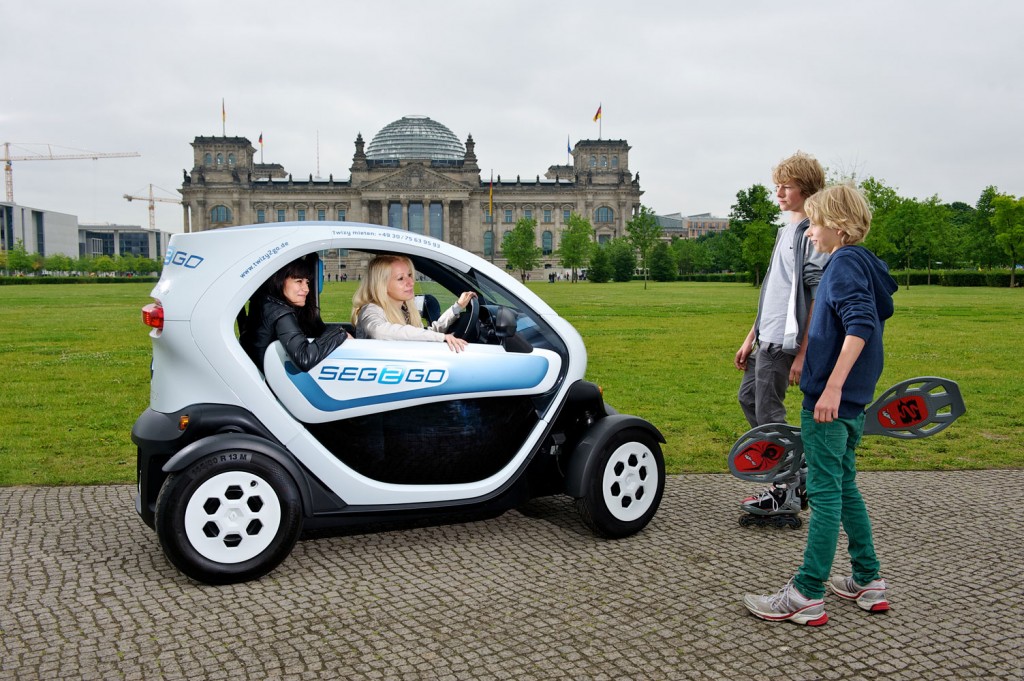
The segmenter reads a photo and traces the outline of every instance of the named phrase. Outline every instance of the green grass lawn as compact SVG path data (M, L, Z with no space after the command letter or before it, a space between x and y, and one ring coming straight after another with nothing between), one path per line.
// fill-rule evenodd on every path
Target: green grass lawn
M129 436L133 421L148 405L150 342L139 311L149 300L150 283L102 285L0 286L0 370L3 376L3 397L0 401L0 485L41 484L84 484L134 481L135 452ZM731 360L751 323L759 292L749 285L712 283L609 284L536 282L529 286L579 330L589 350L588 378L602 385L607 401L620 411L640 415L655 424L667 438L665 451L669 472L726 472L725 452L747 427L735 399L740 377ZM860 450L862 470L1017 468L1024 466L1024 362L1020 350L1024 333L1024 291L986 288L915 287L896 294L897 312L886 328L887 364L878 390L912 376L941 375L959 382L969 412L949 429L929 439L907 442L879 437L866 438ZM324 294L324 318L347 321L354 283L327 283ZM799 391L791 390L787 402L792 420L798 416Z

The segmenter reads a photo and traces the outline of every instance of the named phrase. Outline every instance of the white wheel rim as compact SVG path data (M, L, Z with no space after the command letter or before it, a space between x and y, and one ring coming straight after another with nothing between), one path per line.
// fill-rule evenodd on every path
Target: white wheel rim
M602 492L605 505L609 512L618 520L626 522L637 520L647 512L655 501L659 482L658 470L653 452L640 442L632 441L620 445L611 455L605 467L602 482Z
M191 545L204 558L220 563L230 564L239 563L256 557L270 545L277 534L281 523L281 503L272 486L262 477L244 471L229 471L215 476L203 483L188 500L184 516L186 534Z

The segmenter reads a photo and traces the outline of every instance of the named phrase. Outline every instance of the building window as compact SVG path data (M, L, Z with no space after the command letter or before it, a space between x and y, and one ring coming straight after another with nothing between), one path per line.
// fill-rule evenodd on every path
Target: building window
M490 210L486 210L484 213L485 223L490 224L493 222L493 216Z
M42 212L33 211L32 216L33 221L36 234L36 251L39 255L44 257L46 256L45 243L45 232Z
M619 161L617 156L612 156L611 163L611 167L616 170L619 166Z
M603 206L598 208L595 214L595 222L600 223L610 223L614 221L614 215L612 209L608 207Z
M305 209L298 209L297 212L297 220L300 221L305 221L306 219L306 213Z
M532 209L528 208L524 210L524 218L528 219L532 219L533 215L532 214Z
M571 213L571 209L569 208L563 208L563 223L568 223L570 219Z
M317 212L317 220L320 221L325 221L326 219L326 210L324 209L318 209Z
M510 208L506 208L504 211L504 222L508 224L513 223L513 210Z
M399 229L403 229L402 218L402 206L400 202L390 202L388 208L388 226L392 228Z
M544 209L543 214L543 219L544 223L552 223L552 213L551 209Z
M221 205L217 205L211 211L211 222L216 223L225 223L231 221L231 213L228 207Z
M601 158L601 166L602 168L607 167L608 163L607 156L602 155Z
M337 212L337 217L338 221L340 221L344 222L346 218L346 210L344 209L339 209Z
M227 159L228 165L230 168L234 168L236 162L236 158L234 154L233 153L229 153Z
M216 156L216 166L217 168L221 168L224 164L224 160L223 155L222 153L218 153Z
M611 239L611 235L599 235L598 239L598 243L601 245L607 244Z
M212 165L213 161L212 160L212 156L209 152L204 155L204 166L208 167Z
M429 232L430 236L439 240L443 240L443 204L439 202L432 202L429 206Z
M266 223L266 216L265 209L257 209L257 223Z
M552 254L553 250L553 237L552 232L547 230L542 233L542 247L543 255L547 256Z
M511 234L511 230L506 230L503 232L502 243L503 244L505 239Z
M494 256L494 235L493 231L489 231L485 232L483 236L484 240L484 256Z
M597 165L597 157L595 156L591 156L590 161L590 166L592 167L596 167Z
M424 208L422 203L418 202L408 204L408 231L420 234L424 234Z
M285 215L285 210L283 209L277 209L277 221L279 222L283 222L286 220Z

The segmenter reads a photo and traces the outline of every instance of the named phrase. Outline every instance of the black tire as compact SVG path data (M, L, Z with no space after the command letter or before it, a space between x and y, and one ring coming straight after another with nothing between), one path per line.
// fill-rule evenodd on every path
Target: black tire
M157 499L155 525L160 544L171 563L192 579L211 584L238 583L258 578L270 572L287 557L301 533L302 517L301 499L294 480L281 466L266 456L247 451L233 450L206 455L181 472L169 475L162 486Z
M585 495L575 501L583 522L601 537L622 538L639 532L650 522L659 507L665 485L665 470L663 456L659 442L649 432L636 428L627 428L613 435L598 454L591 479L585 482Z

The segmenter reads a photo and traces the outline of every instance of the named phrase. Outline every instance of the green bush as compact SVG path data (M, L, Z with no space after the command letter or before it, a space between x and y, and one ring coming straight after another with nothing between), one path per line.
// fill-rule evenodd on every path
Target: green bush
M137 276L132 277L118 276L51 276L0 276L0 286L9 285L39 285L62 284L105 284L128 283L137 283L149 281L155 283L158 279L157 275Z
M932 270L930 276L930 285L961 287L1010 287L1010 270ZM927 270L894 270L890 272L901 286L907 286L909 274L909 286L922 286L929 285L929 274ZM1024 279L1019 276L1018 280Z

